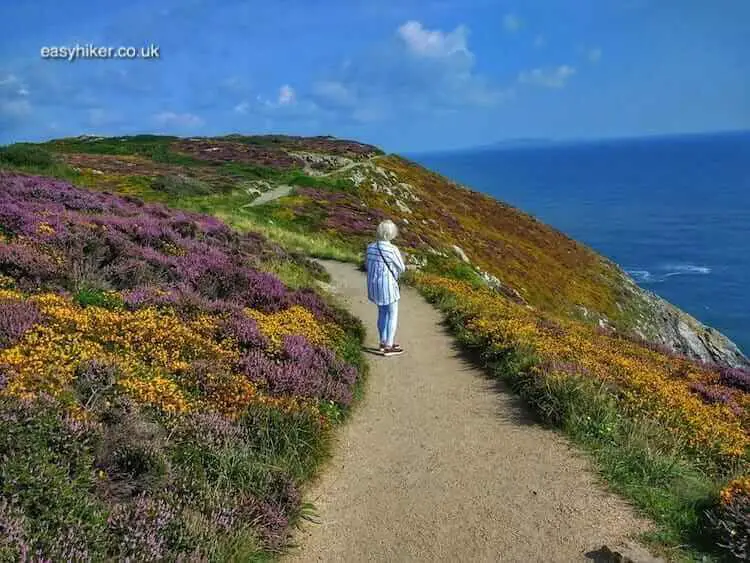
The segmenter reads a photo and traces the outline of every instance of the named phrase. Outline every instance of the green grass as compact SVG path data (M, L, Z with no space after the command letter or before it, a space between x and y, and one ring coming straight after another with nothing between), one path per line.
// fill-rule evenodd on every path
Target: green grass
M319 176L310 176L301 171L292 171L283 176L282 182L290 185L314 188L336 191L344 191L352 193L357 193L357 189L352 182L343 178L339 178L332 176L321 177Z
M486 285L484 281L472 266L454 257L444 257L436 255L428 255L426 264L422 269L423 272L436 274L441 276L471 283L475 287L480 287Z
M656 524L656 529L640 538L657 552L675 561L721 561L722 555L713 543L706 529L705 511L712 505L720 485L728 477L724 473L708 471L697 464L672 434L647 419L627 417L623 414L611 389L587 379L573 377L560 382L553 382L534 375L529 368L538 362L534 350L517 348L502 350L494 349L479 336L466 330L454 299L446 294L423 291L424 295L444 313L446 321L462 346L490 377L502 380L520 395L542 422L561 430L588 454L593 461L603 482L612 490L628 500L643 514Z
M18 171L30 174L48 176L68 181L72 183L80 181L81 175L67 165L61 162L54 154L38 145L23 143L18 143L0 147L0 170L9 171Z
M151 155L155 150L159 151L170 143L179 140L173 136L147 135L134 135L136 136L112 137L100 139L96 138L65 138L47 142L39 145L54 151L77 153L117 155Z
M236 180L277 180L283 177L282 173L274 169L253 164L237 162L222 163L218 168L224 174Z
M207 183L197 179L186 176L168 175L164 175L154 178L151 185L151 189L155 191L164 193L172 197L210 195L213 191L212 187Z
M310 269L305 267L300 264L287 260L273 259L261 265L261 269L276 276L289 287L295 289L314 287L319 278Z
M0 148L0 162L13 166L26 167L34 167L43 168L52 166L54 162L53 154L33 144L22 143L18 143Z
M13 460L0 469L0 493L21 496L25 515L46 528L42 530L25 520L24 527L34 532L37 547L63 560L68 546L56 543L70 528L81 545L87 547L95 560L122 559L130 554L116 552L123 540L107 523L107 506L99 500L96 476L79 468L105 465L127 476L127 488L145 492L157 499L174 494L192 506L180 513L169 531L169 554L190 553L198 544L207 551L210 561L270 561L275 559L250 527L222 535L203 517L229 496L251 494L266 498L285 476L303 484L317 472L330 453L331 431L321 428L316 418L303 413L287 414L265 407L254 408L241 420L253 438L223 447L195 444L194 435L180 436L180 430L149 411L137 412L135 426L148 429L158 427L159 431L135 431L116 415L108 416L104 434L92 435L91 442L84 441L85 434L71 435L59 412L42 409L29 413L24 408L0 399L0 456ZM320 270L307 266L299 254L356 262L359 254L327 235L304 232L303 226L284 224L269 218L275 207L245 208L250 199L242 189L223 194L205 193L204 187L184 178L153 178L130 176L123 187L126 193L173 207L212 214L241 230L258 231L295 253L290 259L274 258L260 267L275 274L292 288L310 287L327 278ZM0 152L0 168L61 178L97 190L96 178L74 172L45 147L22 147ZM52 144L54 149L99 154L139 154L169 160L171 153L161 152L170 138L143 137L122 142L65 141L66 145ZM367 369L362 353L363 326L341 312L346 335L337 348L342 357L360 369L354 404L362 397ZM74 291L74 298L81 306L115 308L122 306L105 291L83 284ZM232 165L219 168L230 177L245 180L272 177L265 168ZM346 420L351 410L324 403L321 407L335 425ZM17 545L8 547L0 537L0 561L15 559ZM11 424L15 417L4 417L5 411L23 410L25 425ZM310 511L306 505L293 518L292 525ZM115 490L104 493L117 496L124 493ZM0 505L0 528L4 515Z
M125 305L117 293L110 293L97 289L87 288L85 287L80 289L75 293L74 298L78 304L83 307L94 306L110 309L120 309Z

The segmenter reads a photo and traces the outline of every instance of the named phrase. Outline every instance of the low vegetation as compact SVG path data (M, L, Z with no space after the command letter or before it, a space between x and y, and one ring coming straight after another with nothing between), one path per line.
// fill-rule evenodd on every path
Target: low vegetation
M0 547L0 560L251 560L279 550L287 543L289 526L305 514L298 489L325 455L331 427L346 415L362 375L360 355L361 325L309 288L309 282L324 277L318 268L257 235L240 235L212 217L170 210L161 206L78 189L60 180L0 173L0 273ZM294 282L291 288L270 271Z
M5 288L0 304L15 321L0 327L0 374L8 448L24 448L30 456L1 475L0 523L16 543L0 545L9 554L39 548L60 554L66 533L91 540L86 548L125 557L138 538L150 538L140 548L216 558L280 550L287 525L304 512L296 492L323 454L330 425L346 413L362 371L358 350L363 329L308 288L326 276L299 255L357 261L376 224L387 216L398 222L401 245L419 271L409 280L442 311L458 338L492 376L508 382L546 422L560 428L592 455L606 481L658 524L650 539L671 558L747 558L750 536L748 468L750 372L699 363L643 339L654 320L616 266L589 249L519 211L370 146L327 138L234 135L215 139L179 139L171 137L81 138L0 149L1 188L17 195L0 210L0 270ZM33 462L50 471L45 487L60 488L60 505L40 506L19 491ZM280 185L294 186L292 194L260 206L249 205L258 194ZM65 179L92 192L20 174L30 173ZM126 436L148 436L149 451L136 451ZM44 531L28 519L44 509ZM117 192L135 201L96 192Z

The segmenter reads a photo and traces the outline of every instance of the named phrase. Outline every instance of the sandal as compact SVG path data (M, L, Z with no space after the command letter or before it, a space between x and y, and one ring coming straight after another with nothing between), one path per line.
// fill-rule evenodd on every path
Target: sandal
M403 349L394 347L393 345L392 347L385 347L383 350L383 355L386 356L391 356L403 354Z

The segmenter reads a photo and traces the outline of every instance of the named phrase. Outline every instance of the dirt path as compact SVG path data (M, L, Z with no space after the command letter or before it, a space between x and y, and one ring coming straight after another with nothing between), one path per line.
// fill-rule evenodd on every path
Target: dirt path
M376 155L368 158L363 161L358 161L356 160L336 169L319 175L319 178L329 177L335 174L339 174L347 171L363 164L364 163L370 163L375 161L381 158L386 155Z
M268 191L263 193L249 203L241 206L241 208L252 207L259 206L281 198L287 196L294 190L294 186L281 184ZM339 168L315 177L320 178L330 177L334 174L339 174L361 165L364 161L354 161ZM377 155L367 159L365 162L373 162L381 156Z
M588 466L560 436L529 421L515 396L498 389L458 355L451 337L442 329L439 313L411 289L403 289L398 340L407 351L403 356L390 358L374 357L366 397L342 431L332 460L306 498L317 506L320 525L306 523L295 539L299 546L285 561L358 562L364 561L559 562L591 561L583 555L603 545L619 549L630 535L646 529L625 504L596 485ZM350 265L324 261L334 280L334 289L367 325L370 345L376 344L375 310L364 294L365 276ZM629 541L624 551L639 562L653 559Z
M253 207L265 204L288 195L293 191L294 187L290 185L282 184L270 190L263 193L248 204L241 206L244 207Z

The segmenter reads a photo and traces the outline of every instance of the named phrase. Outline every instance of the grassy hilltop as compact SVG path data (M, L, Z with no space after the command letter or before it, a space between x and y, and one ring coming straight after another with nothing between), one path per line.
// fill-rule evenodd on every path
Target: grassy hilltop
M459 339L494 376L510 382L544 420L561 428L591 453L606 480L660 525L653 540L661 545L691 544L693 550L713 551L718 543L741 558L747 537L750 482L738 478L747 473L750 383L747 359L728 339L634 284L615 264L529 215L372 146L325 137L243 136L186 139L146 135L115 138L82 137L0 148L0 460L0 529L10 530L0 542L0 561L37 550L54 559L81 551L95 558L135 556L262 557L284 547L288 526L305 513L298 492L325 453L330 429L345 417L365 370L358 351L363 328L315 288L327 277L307 256L357 262L378 221L389 216L401 227L400 244L413 267L408 280L441 309Z

